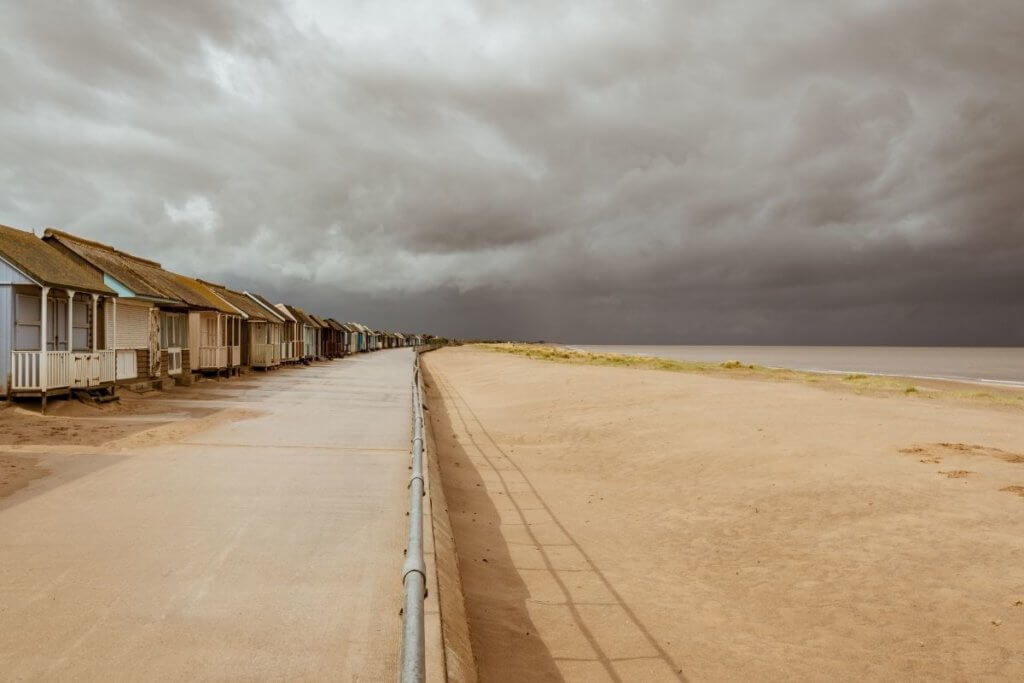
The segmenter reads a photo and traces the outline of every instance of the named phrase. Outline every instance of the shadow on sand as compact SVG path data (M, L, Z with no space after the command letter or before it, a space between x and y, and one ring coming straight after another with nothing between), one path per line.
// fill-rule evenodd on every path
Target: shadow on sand
M559 680L567 677L578 680L686 680L685 676L541 497L529 479L486 429L467 401L443 375L425 372L432 425L457 546L472 640L482 680ZM538 625L545 638L538 637Z

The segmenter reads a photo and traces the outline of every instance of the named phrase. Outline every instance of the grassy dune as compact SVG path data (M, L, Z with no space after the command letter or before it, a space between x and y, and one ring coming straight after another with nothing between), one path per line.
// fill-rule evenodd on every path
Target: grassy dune
M539 360L571 364L619 367L771 381L796 382L815 385L826 389L871 395L887 395L917 399L936 399L979 402L983 404L1024 408L1024 391L994 388L977 391L967 384L934 380L913 380L906 378L861 374L841 374L819 373L761 366L734 360L717 363L677 360L657 357L580 351L552 345L501 343L474 344L478 348Z

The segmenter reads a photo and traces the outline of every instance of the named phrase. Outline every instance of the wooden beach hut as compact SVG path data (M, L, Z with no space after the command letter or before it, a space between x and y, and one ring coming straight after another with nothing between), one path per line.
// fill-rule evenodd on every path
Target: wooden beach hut
M353 323L347 322L341 322L344 331L343 342L346 355L357 353L358 351L356 344L357 330Z
M367 328L361 324L356 322L351 322L347 324L353 329L353 352L356 353L366 352L368 350L367 346L368 342L367 337Z
M346 333L344 325L338 321L332 318L326 318L325 321L330 327L329 340L329 351L333 358L340 358L346 355L345 337Z
M307 314L316 325L316 356L321 359L331 359L333 356L328 355L327 346L330 329L330 327L322 317L312 314Z
M300 308L283 304L298 323L301 342L301 353L300 358L306 361L311 361L317 356L317 332L319 326L305 311Z
M245 369L257 368L266 370L280 365L280 334L281 318L258 304L255 300L243 293L232 290L223 285L199 280L215 294L240 313L241 319L240 350L240 368Z
M0 395L7 397L18 395L40 396L44 409L48 395L66 394L73 389L111 389L115 380L115 353L100 346L100 339L105 332L99 305L117 297L116 293L104 284L101 277L32 233L0 225Z
M296 322L284 308L274 304L268 299L259 294L248 291L244 294L277 318L270 323L268 339L279 345L278 358L278 364L294 363L298 361L299 357L296 352L294 337L296 328Z
M352 353L350 345L350 335L351 333L349 325L329 317L328 322L337 326L338 330L338 340L341 356L343 357Z
M302 360L303 354L302 324L291 312L285 304L276 304L275 308L279 311L285 321L283 329L282 362L289 363L296 363Z
M283 313L279 310L264 297L248 291L242 293L266 313L266 337L265 342L258 333L253 336L251 355L253 362L253 367L267 369L280 366L285 361L284 354L291 347L284 343L284 327L287 322Z
M176 275L163 269L159 263L121 251L111 246L51 228L44 233L44 240L84 266L98 273L105 284L119 295L104 306L103 314L111 333L101 344L116 352L116 375L118 382L145 383L159 386L160 380L170 378L180 381L183 375L189 374L190 361L187 347L189 310L204 310L207 305L205 300L179 281Z
M241 364L241 313L199 280L176 273L175 278L205 303L205 308L189 310L188 343L192 374L237 374Z

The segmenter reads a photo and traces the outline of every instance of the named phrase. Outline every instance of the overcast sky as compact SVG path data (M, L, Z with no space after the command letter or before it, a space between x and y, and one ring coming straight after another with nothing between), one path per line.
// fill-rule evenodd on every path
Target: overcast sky
M370 326L462 336L494 336L582 342L687 343L1024 344L1024 3L1019 0L789 0L515 1L365 2L0 0L0 223L26 228L60 227L160 261L166 266Z

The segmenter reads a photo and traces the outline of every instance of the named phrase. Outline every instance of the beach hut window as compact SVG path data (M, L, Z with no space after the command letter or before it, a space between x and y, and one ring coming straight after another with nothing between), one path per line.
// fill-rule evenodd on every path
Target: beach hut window
M73 350L83 351L87 351L91 349L90 303L77 299L73 301L73 321L72 340Z
M48 299L48 303L47 350L54 351L67 351L68 332L67 327L67 300Z
M41 297L17 293L16 298L15 325L15 350L33 350L38 351L40 347L40 327L41 323L40 308Z
M187 322L186 318L183 314L169 313L161 313L161 348L180 348L186 345L185 339L187 330Z

